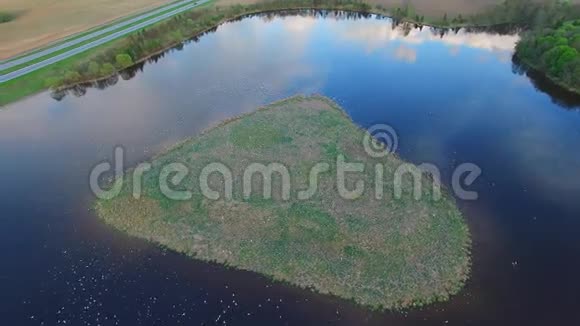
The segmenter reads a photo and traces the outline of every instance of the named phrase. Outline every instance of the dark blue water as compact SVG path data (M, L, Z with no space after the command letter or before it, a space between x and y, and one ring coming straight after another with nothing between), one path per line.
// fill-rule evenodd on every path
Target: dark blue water
M445 325L571 325L580 323L580 115L576 99L543 82L513 72L511 55L518 36L460 31L439 36L428 28L393 27L389 20L316 18L307 15L288 17L255 17L222 26L216 31L139 68L143 71L127 72L113 85L104 89L79 89L58 101L43 92L0 110L0 325L197 325L201 324L268 325ZM448 302L406 312L372 312L344 301L270 282L260 276L195 261L121 234L104 225L90 212L89 170L96 164L111 157L116 144L127 148L127 166L133 165L222 120L295 93L321 93L335 99L362 127L381 122L392 126L399 135L399 156L416 163L430 162L441 168L446 184L454 167L467 161L479 165L484 173L471 187L479 192L478 201L458 201L473 234L473 274L465 289Z

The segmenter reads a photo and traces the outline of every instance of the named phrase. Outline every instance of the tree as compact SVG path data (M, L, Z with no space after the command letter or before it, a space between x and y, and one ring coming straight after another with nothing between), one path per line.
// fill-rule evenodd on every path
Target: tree
M115 67L110 63L106 63L102 65L101 70L101 75L104 76L108 76L112 74L116 71Z
M94 61L90 61L90 62L88 66L88 72L90 76L94 77L98 75L100 70L100 67L98 63Z
M573 74L573 84L571 85L578 85L575 87L580 87L580 60L578 60L574 70L573 71L572 76Z
M372 8L372 6L366 3L360 3L359 6L359 10L363 12L370 12L370 11Z
M70 83L72 83L80 81L82 77L77 71L65 71L64 76L64 78L65 82Z
M576 50L580 51L580 31L579 31L577 36L570 42L570 45L576 49Z
M555 63L554 67L553 68L558 75L564 71L564 67L569 63L573 62L579 55L577 50L568 46L563 46L565 47L561 47L561 51L559 56Z
M125 53L117 54L115 58L117 66L121 69L126 68L132 65L133 65L133 61L130 55Z
M412 17L416 15L416 12L414 7L412 3L408 1L406 9L407 11L407 15L408 17Z
M63 80L61 77L57 77L53 76L45 79L44 83L46 87L51 87L49 88L57 87L63 84Z
M549 77L555 81L568 87L580 90L580 27L579 29L580 20L565 22L553 26L556 28L546 28L538 29L526 33L518 43L516 50L516 56L525 63L542 71Z

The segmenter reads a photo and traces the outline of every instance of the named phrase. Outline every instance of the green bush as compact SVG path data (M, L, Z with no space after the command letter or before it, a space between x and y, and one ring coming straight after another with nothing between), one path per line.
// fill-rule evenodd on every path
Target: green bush
M94 61L91 61L88 66L88 72L90 76L95 77L99 75L100 67L98 63Z
M115 67L110 63L106 63L104 64L103 64L100 71L102 77L111 75L112 74L116 71Z
M580 35L578 35L571 39L570 45L576 49L576 50L580 51Z
M53 76L54 77L49 77L45 79L44 83L47 88L57 87L63 84L63 80L62 78Z
M133 60L129 54L123 53L121 54L116 55L115 60L118 68L122 69L130 66L133 65Z
M15 19L16 17L16 15L12 13L2 12L0 12L0 23L4 23L9 22Z
M82 76L76 71L66 71L64 75L64 81L67 83L72 83L80 81L82 78Z

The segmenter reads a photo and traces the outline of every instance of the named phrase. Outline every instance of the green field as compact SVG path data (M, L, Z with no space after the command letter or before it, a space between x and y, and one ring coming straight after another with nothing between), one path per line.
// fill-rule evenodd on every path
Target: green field
M361 144L367 133L355 125L337 105L323 96L291 98L227 122L181 144L152 161L152 169L143 176L143 193L138 200L131 193L133 177L126 175L123 191L113 199L96 201L96 213L107 223L131 235L149 240L197 259L218 262L237 269L253 271L293 285L344 298L375 309L396 309L444 300L461 289L468 276L470 268L470 237L468 228L454 202L444 191L442 198L436 198L431 179L424 175L419 180L422 185L421 198L417 200L413 197L412 177L403 178L402 197L394 198L393 178L398 167L405 162L392 155L372 160ZM250 178L252 193L243 192L242 175L254 161L264 164L279 163L287 168L291 177L290 198L284 198L282 177L275 173L272 178L272 198L263 197L264 180L257 176ZM203 195L198 180L203 167L218 161L231 169L233 175L232 200L224 197L224 179L218 173L210 174L209 186L221 194L220 199L209 199ZM163 167L178 161L189 169L189 174L183 181L171 185L172 189L191 191L191 196L171 201L158 186ZM346 199L337 192L337 159L341 155L349 162L362 162L366 168L364 173L346 173L347 189L352 190L357 181L366 182L363 194L355 199ZM299 198L298 191L308 189L310 170L317 163L329 163L329 171L318 176L318 191L310 198ZM378 162L384 165L383 199L376 196L375 167Z
M4 70L0 70L0 74L6 74L23 68L33 64L38 63L66 52L72 49L79 47L117 32L131 27L167 13L171 11L187 5L189 4L184 4L184 5L164 10L157 14L144 18L122 27L97 36L74 45L59 50L41 57L13 67ZM50 46L56 45L82 37L88 34L111 26L113 24L108 24L73 36L64 40L51 44ZM24 55L29 55L43 50L45 48L39 48L41 49L34 50L27 53ZM13 57L6 61L10 61L19 58L17 57ZM126 17L126 20L134 18L134 16ZM119 20L112 23L115 24L123 20Z

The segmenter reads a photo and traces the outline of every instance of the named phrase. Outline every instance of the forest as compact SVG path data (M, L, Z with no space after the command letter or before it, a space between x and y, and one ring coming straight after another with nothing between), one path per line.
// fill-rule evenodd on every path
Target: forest
M580 91L580 20L573 20L562 23L555 27L538 28L525 34L517 45L516 54L519 60L535 69L543 72L551 79L565 87L575 91Z

